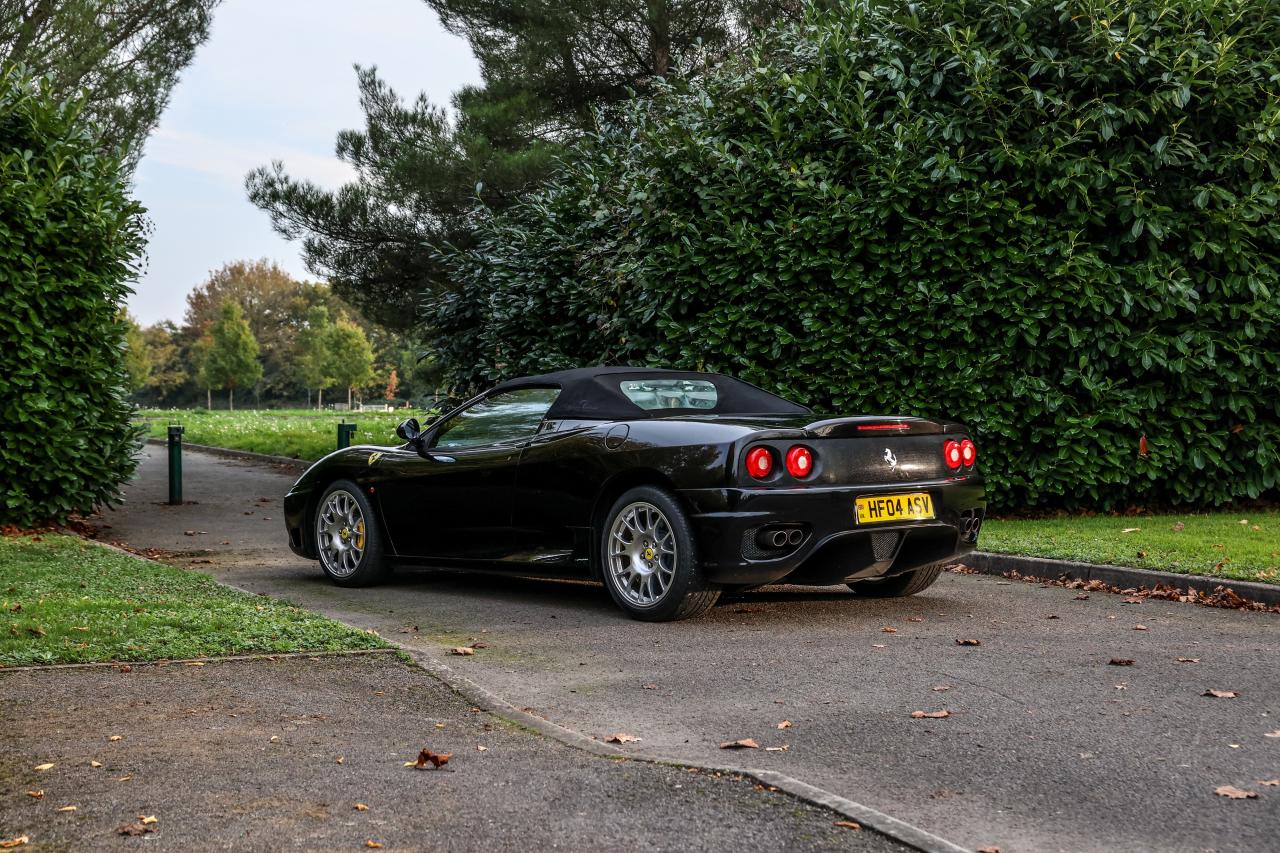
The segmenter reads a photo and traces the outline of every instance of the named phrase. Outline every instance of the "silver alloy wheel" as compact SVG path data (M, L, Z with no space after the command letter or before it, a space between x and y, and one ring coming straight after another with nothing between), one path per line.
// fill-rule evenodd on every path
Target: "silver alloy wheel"
M632 605L647 607L657 603L667 594L674 576L678 554L675 535L665 514L654 504L641 501L627 505L617 514L609 532L608 568L614 588Z
M340 489L329 494L317 516L316 533L319 556L327 571L337 577L349 577L359 567L366 546L366 523L359 505L354 496L347 491Z

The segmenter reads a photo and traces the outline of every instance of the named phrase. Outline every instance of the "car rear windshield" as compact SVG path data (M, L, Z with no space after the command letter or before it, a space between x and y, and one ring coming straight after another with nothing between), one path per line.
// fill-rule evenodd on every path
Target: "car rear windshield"
M713 409L718 401L718 391L711 381L691 379L669 379L655 378L651 379L625 380L619 383L621 391L634 404L644 410L679 409Z

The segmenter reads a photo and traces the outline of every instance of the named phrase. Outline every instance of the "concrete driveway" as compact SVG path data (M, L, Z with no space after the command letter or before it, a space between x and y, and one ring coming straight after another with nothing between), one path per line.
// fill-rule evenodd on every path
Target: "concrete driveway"
M213 572L236 586L280 597L405 643L513 704L592 737L623 731L643 739L619 751L716 763L729 761L717 744L750 736L763 748L730 757L735 763L776 770L895 816L966 847L998 846L1005 850L1270 850L1280 836L1280 788L1259 784L1280 776L1280 719L1280 622L1274 614L1227 611L1159 601L1128 602L1124 597L949 573L924 595L905 600L859 601L842 588L776 587L726 598L706 618L675 624L643 624L622 617L600 586L428 571L400 573L385 587L349 591L328 584L315 566L287 551L278 506L295 475L188 452L186 474L188 507L164 508L164 458L151 451L123 509L107 515L103 538L176 552L211 551L170 561ZM480 640L487 646L472 657L448 657L447 647ZM1213 793L1222 784L1257 792L1257 799L1231 800ZM946 719L912 718L912 711L944 711ZM1202 696L1207 689L1237 692L1233 699Z

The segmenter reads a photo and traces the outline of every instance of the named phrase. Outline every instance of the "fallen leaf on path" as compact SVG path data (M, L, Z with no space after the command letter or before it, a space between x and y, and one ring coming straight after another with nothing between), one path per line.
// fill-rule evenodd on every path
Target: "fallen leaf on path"
M431 764L433 768L438 769L449 762L452 753L435 753L425 748L421 750L417 759L412 765L417 769L424 769L427 763Z
M1253 799L1258 797L1257 793L1241 789L1231 785L1224 785L1216 788L1214 794L1232 799Z
M1258 781L1260 785L1267 786L1276 787L1280 786L1280 777L1275 779L1263 780Z
M26 792L27 796L31 797L35 799L39 799L43 798L44 794L44 790L42 788L41 790L31 791Z
M29 836L23 835L12 839L0 840L0 849L10 849L28 844L30 840Z
M911 616L913 617L907 617L906 621L919 623L924 621L923 617Z
M89 765L93 768L99 768L103 766L102 763L98 762L95 760L91 760Z
M884 644L872 644L872 648L883 649L888 647Z
M154 825L149 825L139 821L132 823L123 825L117 828L117 833L121 835L132 836L139 836L156 831Z
M624 733L616 733L606 737L605 742L610 743L622 744L640 742L643 738Z
M941 710L932 712L926 712L921 710L911 711L911 717L915 719L920 719L924 718L931 719L940 719L949 717L951 715L949 711L945 710Z
M367 811L369 808L367 804L357 802L353 806L354 810L362 812Z
M1138 631L1146 631L1150 629L1142 624L1138 624L1133 627L1133 630Z
M777 752L781 752L788 751L790 745L781 745L783 746L771 747L766 747L764 751Z
M780 730L792 727L792 722L785 719L777 724L776 728Z
M56 810L59 812L73 812L77 811L78 806L74 805L66 805L68 806L61 807Z
M1264 737L1273 738L1280 738L1280 730L1275 730L1275 731L1264 733Z
M449 649L449 654L453 655L466 656L475 655L475 650L468 647L454 647Z
M365 841L365 847L373 849L380 849L384 847L383 843L370 839Z
M856 822L847 820L834 821L832 826L853 830L859 830L862 828L860 824Z
M953 688L949 685L938 685L931 688L933 692L944 692Z
M477 745L477 751L481 752L489 750L487 749L489 748L483 745Z
M1002 853L1001 848L996 846L985 846L977 849L977 853Z
M897 629L893 627L889 626L881 627L881 632L886 633L897 633Z
M1108 664L1114 666L1130 666L1134 665L1134 660L1132 659L1113 658L1109 660Z
M1227 690L1207 689L1200 695L1215 698L1235 698L1239 696L1238 692Z
M206 663L202 661L188 661L183 664L190 667L202 667L206 665Z
M56 766L54 763L45 763L34 766L34 770L39 771L46 771L51 769Z
M1123 599L1123 604L1139 604L1143 603L1144 599L1142 597L1130 596Z
M122 736L118 735L113 735L108 738L109 742L117 742L122 740Z
M344 760L345 760L343 756L340 756L336 758L336 763L340 765L344 764Z
M1200 658L1180 657L1175 660L1180 663L1196 663L1200 662Z
M120 777L115 781L120 782L124 782L129 781L133 778L132 774Z
M642 685L642 689L649 690L657 690L657 684L646 684Z
M1087 600L1091 597L1086 593L1080 593L1075 596L1074 600Z
M153 815L151 816L147 816L139 815L138 819L142 824L147 825L152 825L158 823L158 818Z
M274 743L278 742L279 740L279 736L274 736L270 737L269 742Z
M123 664L117 668L119 672L124 673L131 673L132 669L131 665L127 664Z
M955 641L958 646L980 646L981 642L976 639L956 639Z
M751 738L745 738L737 740L726 742L719 744L719 749L755 749L759 748L758 743Z
M470 644L469 648L473 649L478 650L484 649L488 647L487 643L482 641L478 641Z

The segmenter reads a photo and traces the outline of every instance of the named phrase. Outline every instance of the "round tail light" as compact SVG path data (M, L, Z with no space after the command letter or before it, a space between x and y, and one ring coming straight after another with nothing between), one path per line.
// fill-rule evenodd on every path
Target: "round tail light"
M785 457L786 469L791 476L798 479L803 479L811 474L813 467L813 454L809 448L797 445L790 448Z
M976 445L969 439L964 439L960 445L961 458L964 466L969 467L973 466L976 461Z
M962 464L962 451L960 443L953 440L948 440L943 447L944 460L947 467L952 470L959 470Z
M755 447L746 454L746 465L748 473L756 479L763 479L769 476L773 469L773 455L767 447Z

